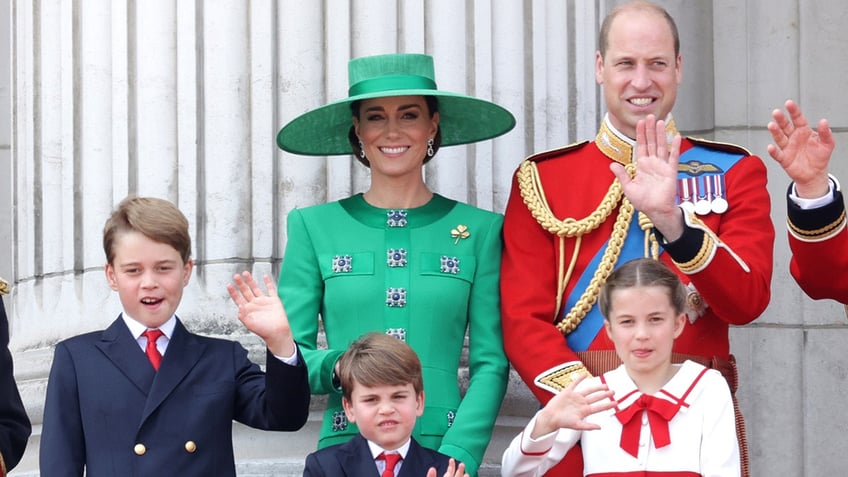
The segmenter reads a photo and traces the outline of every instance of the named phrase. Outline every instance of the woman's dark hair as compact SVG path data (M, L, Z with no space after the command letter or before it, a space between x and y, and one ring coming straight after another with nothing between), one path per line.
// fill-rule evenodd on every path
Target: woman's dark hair
M370 168L370 163L367 157L362 157L359 143L359 139L356 135L354 125L349 130L348 138L352 148L354 157L365 166ZM423 96L429 110L429 115L432 119L435 113L439 111L438 100L435 96ZM425 156L423 163L425 164L431 160L438 151L441 144L441 126L437 126L437 132L434 138L433 150L434 152L433 156ZM361 101L353 101L350 106L353 117L360 118L360 113Z

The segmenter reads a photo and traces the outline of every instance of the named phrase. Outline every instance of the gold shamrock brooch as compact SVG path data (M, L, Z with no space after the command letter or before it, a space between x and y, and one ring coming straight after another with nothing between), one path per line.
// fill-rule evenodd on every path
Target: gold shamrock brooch
M451 237L455 238L455 245L458 244L459 240L469 238L470 234L466 225L459 224L457 227L451 230Z

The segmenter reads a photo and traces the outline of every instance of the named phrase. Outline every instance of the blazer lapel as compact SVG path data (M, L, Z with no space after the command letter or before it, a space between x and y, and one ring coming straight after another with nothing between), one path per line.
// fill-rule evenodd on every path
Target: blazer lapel
M410 446L399 472L398 477L420 477L426 474L430 467L436 467L438 471L438 463L433 460L430 455L425 453L419 444L413 439L411 439Z
M206 345L202 343L193 335L186 330L178 318L173 335L170 340L159 369L152 384L142 417L141 425L171 393L196 364L204 352Z
M360 477L379 477L377 468L366 441L359 433L354 438L339 447L339 451L337 457L345 476Z
M156 373L144 353L140 348L136 340L132 335L120 315L107 329L102 332L101 339L96 345L113 364L146 396L149 392Z

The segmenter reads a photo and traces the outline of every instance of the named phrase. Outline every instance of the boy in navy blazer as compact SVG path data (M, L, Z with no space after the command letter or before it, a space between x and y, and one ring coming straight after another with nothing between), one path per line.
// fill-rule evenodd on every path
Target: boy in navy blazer
M420 446L411 436L417 417L423 413L424 397L421 365L418 356L406 343L389 335L374 332L365 334L351 345L338 361L336 374L343 394L342 404L348 420L358 425L359 434L348 442L319 450L307 456L303 475L311 477L327 476L332 477L435 477L440 474L446 477L467 477L464 464L455 465L454 459L437 451Z
M310 396L306 369L291 334L286 316L270 277L264 277L270 293L264 293L247 271L226 288L239 309L241 323L266 342L266 373L248 359L246 350L237 342L200 336L187 331L175 313L192 272L191 244L186 217L170 202L153 198L128 198L120 203L105 225L103 239L107 262L105 269L107 282L119 295L124 312L105 330L77 336L57 344L48 384L40 450L40 476L122 476L236 476L231 434L233 419L258 429L289 431L300 429L307 419Z
M9 338L8 323L2 296L8 292L8 284L0 278L0 477L4 477L6 473L15 467L24 453L31 430L31 424L21 400L19 392L14 379L12 357L8 349Z

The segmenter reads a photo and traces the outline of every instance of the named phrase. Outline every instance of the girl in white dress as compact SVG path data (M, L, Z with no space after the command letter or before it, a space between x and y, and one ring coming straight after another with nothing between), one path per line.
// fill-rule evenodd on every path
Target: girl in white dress
M540 476L560 461L569 449L581 442L585 476L661 475L665 477L739 476L741 472L733 404L728 384L719 372L690 361L672 364L673 341L682 331L686 321L685 307L687 291L675 274L660 262L650 259L638 259L626 263L610 275L599 296L599 306L605 318L605 328L623 365L598 377L577 376L537 413L504 453L502 463L502 476Z

